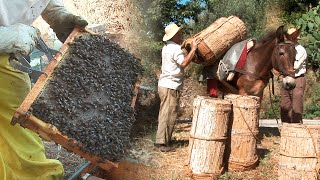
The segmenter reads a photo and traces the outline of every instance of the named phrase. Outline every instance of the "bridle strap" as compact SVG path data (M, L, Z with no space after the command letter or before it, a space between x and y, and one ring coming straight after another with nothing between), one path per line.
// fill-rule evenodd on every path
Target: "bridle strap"
M295 46L295 43L289 40L284 41L286 42L281 42L277 44L276 48L279 48L280 45L286 45ZM283 72L280 71L280 70L276 70L279 72L279 75L287 76L288 75L284 75ZM290 73L294 73L294 70L286 70Z
M279 76L283 76L284 77L288 75L284 75L281 71L276 70L279 72ZM288 72L293 72L294 74L294 70L288 70Z

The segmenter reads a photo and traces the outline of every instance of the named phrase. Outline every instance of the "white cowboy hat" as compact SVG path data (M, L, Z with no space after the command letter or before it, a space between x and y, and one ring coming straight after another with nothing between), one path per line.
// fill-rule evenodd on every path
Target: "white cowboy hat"
M163 41L167 41L171 39L174 35L182 29L182 27L178 27L175 23L171 23L173 24L168 24L170 25L166 26L165 31L165 35L163 37Z
M297 31L297 29L293 27L291 29L290 27L287 31L288 34L290 35L296 31Z
M290 28L287 30L287 34L291 35L292 34L297 31L298 31L298 29L294 27L291 28ZM297 39L299 39L297 40L301 39L300 35L298 35Z

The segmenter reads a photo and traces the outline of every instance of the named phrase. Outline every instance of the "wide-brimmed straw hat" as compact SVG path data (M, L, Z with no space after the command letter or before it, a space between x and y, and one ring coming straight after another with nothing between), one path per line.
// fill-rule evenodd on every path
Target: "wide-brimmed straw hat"
M296 31L298 30L294 27L291 28L290 27L287 31L288 34L290 35Z
M163 41L167 41L171 39L174 35L182 29L182 27L178 27L175 23L171 23L173 24L168 24L170 25L166 26L165 31L165 35L163 37Z
M298 30L297 28L293 27L292 27L287 30L287 34L291 35L292 34ZM300 34L297 38L297 39L301 39Z

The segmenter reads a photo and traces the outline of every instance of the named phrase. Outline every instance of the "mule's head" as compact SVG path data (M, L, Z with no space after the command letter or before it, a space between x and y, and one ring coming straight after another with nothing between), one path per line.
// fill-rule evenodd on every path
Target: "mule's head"
M294 63L296 54L295 45L295 39L293 38L296 38L294 33L290 35L284 32L284 28L285 27L281 26L277 29L276 33L277 37L276 41L276 46L274 49L272 56L272 62L273 68L279 72L280 74L284 76L282 83L284 88L288 90L294 89L295 87L295 78Z

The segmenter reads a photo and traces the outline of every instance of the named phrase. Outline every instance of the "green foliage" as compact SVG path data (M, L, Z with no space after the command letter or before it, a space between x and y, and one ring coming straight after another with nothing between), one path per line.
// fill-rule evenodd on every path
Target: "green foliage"
M199 76L202 72L203 66L199 64L191 63L187 68L185 71L185 75L191 77L195 78L194 79L194 80L198 80Z
M313 87L309 87L312 89L311 94L309 98L312 101L307 104L305 104L304 117L305 118L311 118L320 117L320 84L316 83L311 86Z
M161 62L161 51L163 44L162 42L156 41L146 36L141 35L140 38L139 42L140 42L138 46L139 46L140 51L139 56L142 60L141 63L143 65L144 71L143 77L146 77L143 83L155 86L157 86L157 79L156 72L159 68L160 70Z
M285 3L284 10L287 12L295 12L304 11L310 6L314 7L315 6L319 3L318 2L317 0L281 0Z
M154 1L147 0L143 0L138 2L142 11L144 16L144 20L147 28L149 28L149 34L152 35L155 40L161 41L163 35L163 31L166 25L173 22L179 25L184 25L188 21L193 20L197 22L198 21L197 16L199 14L204 10L204 5L203 7L204 0L198 0L188 1L184 3L180 0L152 0Z
M217 19L221 17L227 17L232 15L237 16L241 19L246 23L247 31L249 36L256 36L261 30L263 26L264 22L264 9L265 5L264 1L248 0L231 0L227 1L217 0L206 0L206 10L201 13L198 18L200 23L194 24L194 32L198 32L209 26L211 24Z
M320 7L319 5L316 7L311 9L307 12L301 15L301 17L296 19L294 23L297 27L301 29L301 33L300 34L302 38L303 39L298 42L300 43L305 47L309 58L309 62L307 63L313 67L318 69L320 66L320 53L319 49L320 45L320 17L319 15L320 11Z
M266 107L264 112L262 114L261 112L261 117L259 118L264 119L268 119L279 118L280 116L280 103L281 97L278 95L274 95L272 98L272 107L270 102L270 104L268 104L268 107ZM263 97L266 98L270 98L268 97Z
M306 109L304 115L305 118L311 118L311 119L316 117L320 117L320 105L318 104L310 104Z

